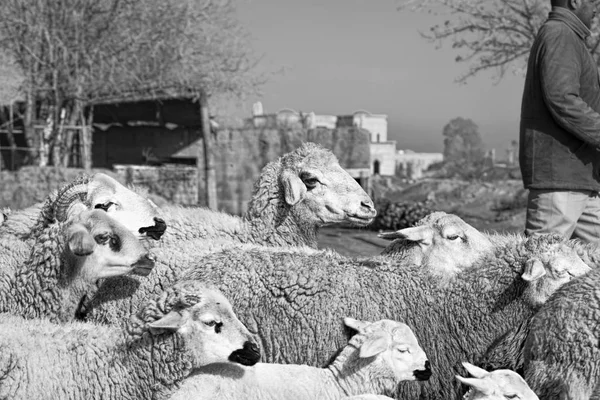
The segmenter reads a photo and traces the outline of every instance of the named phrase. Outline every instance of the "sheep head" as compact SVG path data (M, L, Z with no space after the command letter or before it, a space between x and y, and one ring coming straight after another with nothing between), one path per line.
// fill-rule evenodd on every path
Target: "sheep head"
M414 262L422 265L433 272L443 275L452 275L471 266L484 255L492 251L493 245L488 236L480 232L456 215L439 212L434 212L417 222L416 226L399 230L395 232L383 233L377 236L390 240L400 239L400 241L393 243L384 250L382 254L408 254Z
M544 304L551 295L563 285L574 278L592 270L580 257L577 250L577 243L567 240L558 234L550 234L527 238L524 245L528 258L523 267L521 278L528 284L525 290L525 297L534 307Z
M151 335L178 334L183 340L190 353L194 369L208 364L220 362L231 362L246 365L254 365L260 359L260 351L250 332L239 320L233 311L230 303L217 288L206 285L198 281L188 280L174 285L161 294L157 300L150 301L134 316L129 320L128 331L133 337L141 337L145 332Z
M100 209L109 214L139 238L147 236L158 241L166 229L166 225L160 217L158 207L150 200L127 188L111 177L102 173L97 173L90 177L83 176L61 188L51 206L53 213L52 218L61 222L66 220L72 206L77 203L83 203L90 209Z
M363 189L339 164L337 159L332 152L316 144L308 142L298 149L281 157L281 171L279 177L285 203L292 208L292 212L301 220L319 226L327 225L332 223L347 222L360 226L365 226L372 222L376 215L374 205L371 199Z
M463 362L463 366L472 377L468 379L458 375L455 378L462 383L470 387L469 391L464 397L465 400L503 400L508 399L531 400L539 400L537 396L529 387L523 378L513 371L509 370L499 370L488 372L467 362Z
M427 380L431 375L430 364L424 351L420 346L413 332L406 324L390 320L383 320L372 322L361 321L348 317L343 320L346 326L357 331L358 335L351 338L350 345L358 348L358 360L369 361L369 368L375 368L378 372L369 375L392 376L396 386L400 381L409 380Z
M72 274L77 274L87 282L94 282L98 279L124 275L132 272L142 275L147 275L154 266L154 260L135 235L104 211L98 210L89 210L81 203L76 203L70 209L71 215L66 225L66 249Z

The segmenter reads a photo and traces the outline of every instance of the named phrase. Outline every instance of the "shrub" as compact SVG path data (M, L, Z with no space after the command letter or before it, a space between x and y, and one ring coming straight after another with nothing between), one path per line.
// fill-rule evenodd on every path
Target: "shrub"
M374 203L378 213L374 221L369 227L373 230L398 230L413 226L417 221L434 211L428 207L428 202L391 202L386 199L379 199Z

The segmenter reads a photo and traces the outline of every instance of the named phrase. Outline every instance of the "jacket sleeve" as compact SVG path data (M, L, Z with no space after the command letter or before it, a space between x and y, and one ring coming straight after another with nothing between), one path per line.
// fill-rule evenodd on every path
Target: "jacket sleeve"
M544 100L553 117L560 126L581 140L595 147L600 149L600 114L592 109L580 96L580 78L584 54L580 54L582 49L581 44L575 42L572 35L557 32L540 47L539 58L539 72Z

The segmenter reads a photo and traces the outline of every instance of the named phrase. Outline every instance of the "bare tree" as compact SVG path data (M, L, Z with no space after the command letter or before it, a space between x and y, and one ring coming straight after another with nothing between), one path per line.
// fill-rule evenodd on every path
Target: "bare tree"
M458 53L455 61L468 63L468 70L455 79L462 84L483 70L494 70L497 83L511 67L516 72L524 71L531 46L539 28L546 19L550 8L550 0L399 0L398 9L425 12L446 17L443 22L431 26L429 32L421 32L422 36L439 46L444 42L449 42ZM589 42L591 48L597 58L600 41L598 35L594 35Z
M236 18L234 5L226 0L0 0L4 10L0 17L0 51L14 59L23 76L22 90L27 105L24 117L25 132L30 147L38 150L36 155L40 166L50 162L56 165L67 165L69 149L73 144L73 132L61 129L66 125L88 125L91 117L85 113L96 102L108 97L123 96L133 93L151 95L158 92L172 91L176 94L199 94L203 89L207 93L243 93L257 88L262 81L259 75L253 75L258 58L252 52L247 39ZM91 132L84 130L82 138L87 167L90 165ZM33 130L35 121L48 120L46 134Z

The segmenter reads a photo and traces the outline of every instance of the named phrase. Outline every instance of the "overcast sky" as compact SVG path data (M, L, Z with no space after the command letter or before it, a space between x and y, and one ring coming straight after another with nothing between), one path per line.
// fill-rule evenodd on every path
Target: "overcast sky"
M497 156L502 159L510 141L518 138L518 125L523 78L509 74L496 86L490 73L472 79L465 85L455 84L454 79L466 70L466 65L458 64L454 61L456 54L446 42L440 50L419 35L419 31L426 31L437 18L429 15L396 11L395 0L244 0L239 3L238 11L240 19L252 36L254 49L264 55L263 67L271 70L284 66L287 72L276 76L265 86L262 101L265 112L275 112L282 108L291 108L299 111L338 115L349 114L361 108L374 113L388 115L388 135L390 140L397 140L397 149L411 149L424 152L437 152L443 149L442 127L454 117L470 118L478 125L487 148L495 147Z

